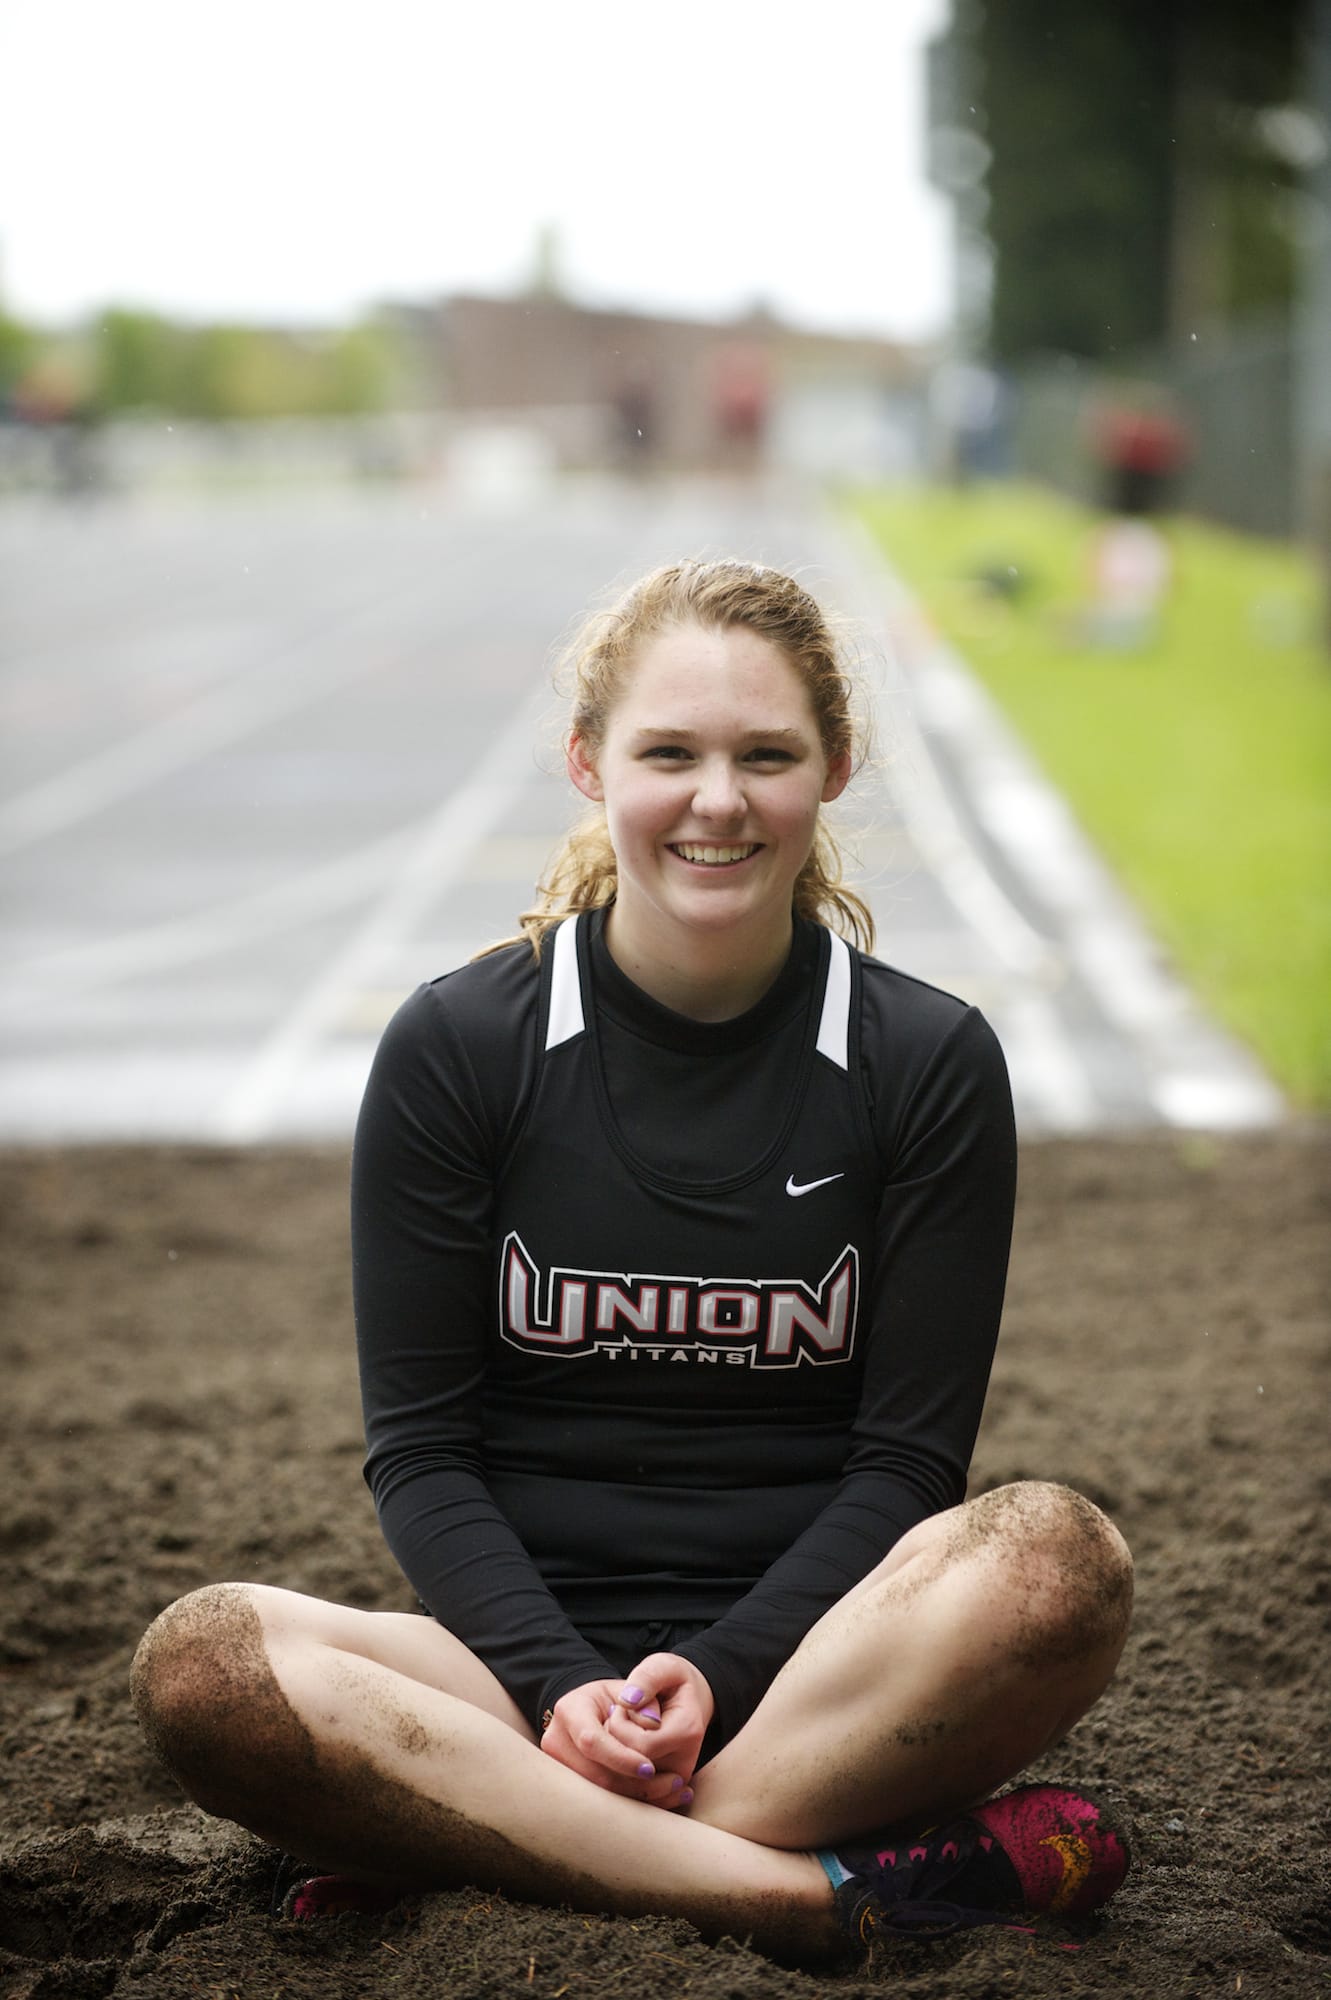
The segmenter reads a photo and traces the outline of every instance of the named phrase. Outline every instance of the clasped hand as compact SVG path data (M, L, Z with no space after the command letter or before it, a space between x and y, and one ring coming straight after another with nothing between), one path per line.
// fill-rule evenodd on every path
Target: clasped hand
M643 1660L625 1682L606 1678L583 1684L559 1699L541 1739L541 1750L602 1788L669 1809L688 1805L693 1797L689 1786L715 1703L706 1677L688 1661L670 1653L656 1653Z

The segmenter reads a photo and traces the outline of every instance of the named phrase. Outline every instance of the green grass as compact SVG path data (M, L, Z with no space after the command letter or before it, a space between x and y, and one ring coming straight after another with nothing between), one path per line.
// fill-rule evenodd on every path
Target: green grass
M905 490L858 495L852 503L898 570L1007 713L1189 980L1215 1014L1247 1040L1291 1098L1304 1108L1331 1109L1331 659L1318 639L1317 584L1312 562L1296 550L1182 519L1163 524L1174 562L1172 587L1158 634L1138 651L1113 651L1088 645L1084 626L1094 515L1041 490L1004 484L965 491ZM1007 601L976 585L978 572L1016 570L1017 596Z

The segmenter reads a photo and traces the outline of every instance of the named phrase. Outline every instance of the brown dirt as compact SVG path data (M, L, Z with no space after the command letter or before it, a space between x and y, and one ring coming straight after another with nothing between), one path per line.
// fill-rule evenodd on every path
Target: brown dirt
M478 1890L428 1896L388 1917L285 1927L267 1914L273 1860L258 1843L183 1804L140 1741L125 1698L135 1639L158 1608L193 1585L238 1573L369 1606L403 1607L410 1599L380 1543L363 1483L348 1304L344 1155L329 1152L53 1151L0 1158L5 1407L0 1620L0 1994L44 1996L391 1996L750 2000L859 2000L881 1993L982 2000L982 1996L1302 1996L1331 1991L1325 1681L1331 1573L1326 1539L1331 1151L1324 1129L1255 1138L1051 1143L1027 1147L1010 1307L972 1490L1027 1474L1068 1480L1113 1512L1139 1557L1138 1618L1118 1683L1044 1768L1125 1800L1135 1819L1137 1867L1108 1916L1087 1926L970 1933L941 1945L894 1945L835 1974L779 1968L738 1942L707 1946L680 1920L629 1921L539 1910Z

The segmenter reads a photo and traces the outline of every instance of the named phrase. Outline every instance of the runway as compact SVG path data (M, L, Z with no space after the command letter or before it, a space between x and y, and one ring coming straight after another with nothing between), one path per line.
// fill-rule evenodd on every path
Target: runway
M847 809L885 959L981 1004L1004 1042L1025 1133L1259 1126L1281 1117L1280 1099L1249 1057L1198 1011L1058 800L874 552L820 502L793 489L594 480L490 496L479 506L430 487L208 500L7 503L0 511L0 710L4 740L0 835L0 1140L19 1141L346 1139L376 1040L395 1004L413 987L508 932L572 806L558 751L559 711L548 680L552 650L584 606L605 587L679 554L735 553L797 570L818 594L857 618L881 752Z

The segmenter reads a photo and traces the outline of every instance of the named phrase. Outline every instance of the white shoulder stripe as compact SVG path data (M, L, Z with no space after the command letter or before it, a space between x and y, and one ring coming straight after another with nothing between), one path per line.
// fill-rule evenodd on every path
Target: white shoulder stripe
M849 949L844 939L834 933L829 933L831 947L820 1023L816 1049L843 1070L848 1070L848 1040L851 982L851 970Z
M549 1014L545 1047L547 1051L582 1033L585 1026L580 986L577 946L577 918L569 918L560 923L555 933Z

